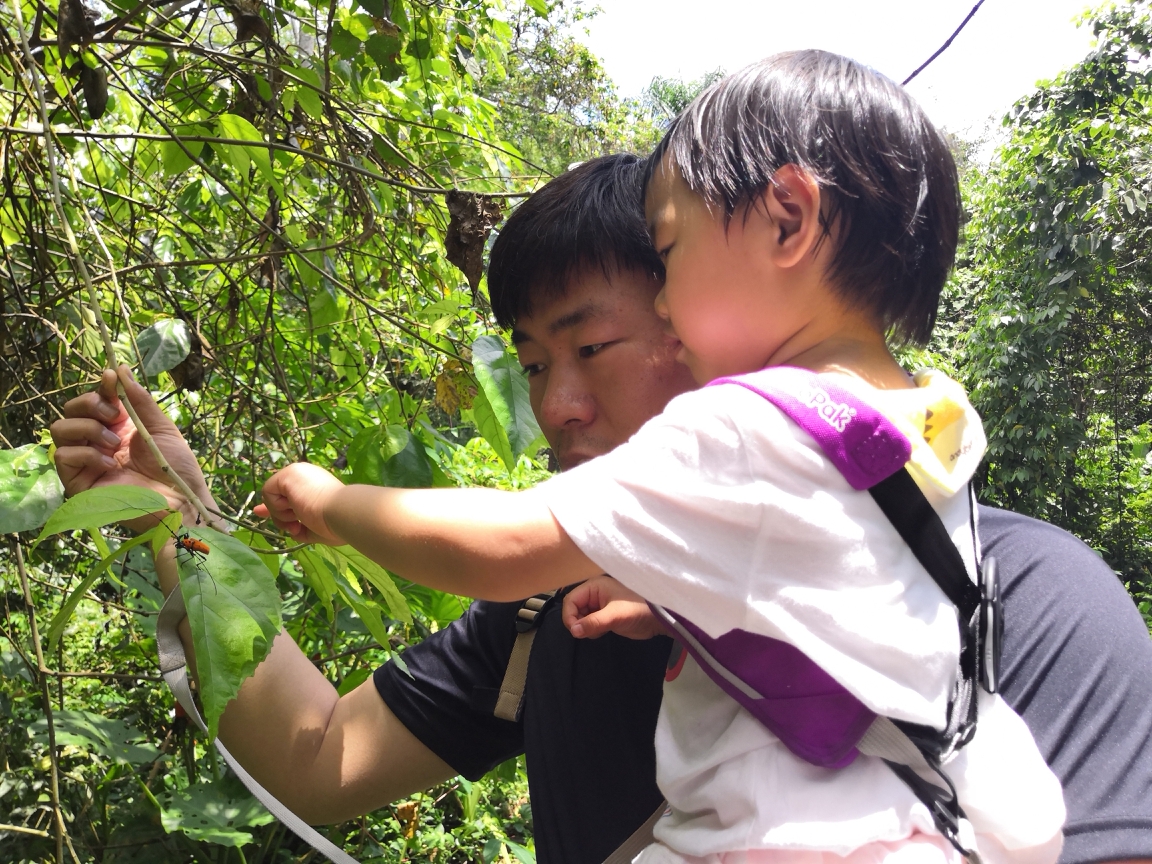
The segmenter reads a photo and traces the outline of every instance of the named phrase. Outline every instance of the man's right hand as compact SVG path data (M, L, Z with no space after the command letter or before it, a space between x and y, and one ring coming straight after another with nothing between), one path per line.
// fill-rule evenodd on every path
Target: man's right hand
M64 407L65 419L54 422L50 431L56 447L55 464L66 493L70 496L94 487L118 484L136 485L156 491L167 498L172 509L183 509L187 517L195 517L190 505L168 481L155 458L117 397L116 376L112 370L105 370L99 388L68 401ZM170 465L210 507L212 502L199 464L177 427L146 390L133 379L127 366L121 365L119 372L127 397ZM156 522L151 516L127 524L133 530L145 530Z

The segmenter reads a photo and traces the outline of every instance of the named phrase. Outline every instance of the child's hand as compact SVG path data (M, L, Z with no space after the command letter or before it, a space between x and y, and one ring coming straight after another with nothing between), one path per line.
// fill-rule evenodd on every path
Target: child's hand
M272 519L275 525L299 542L318 542L330 545L343 545L344 541L328 528L323 516L326 503L345 486L342 482L324 469L309 463L292 463L274 474L265 484L262 491L263 503L252 510L256 515Z
M561 619L575 638L598 638L609 631L631 639L647 639L663 633L663 629L643 598L609 576L601 575L580 584L564 597Z

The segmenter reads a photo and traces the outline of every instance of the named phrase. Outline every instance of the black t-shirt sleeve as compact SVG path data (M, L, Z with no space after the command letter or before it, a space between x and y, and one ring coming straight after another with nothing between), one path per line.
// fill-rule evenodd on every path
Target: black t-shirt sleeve
M522 603L491 603L476 601L459 620L403 652L407 673L392 661L376 669L373 682L390 710L422 743L464 777L474 781L500 763L524 751L523 723L498 719L492 714L516 636L515 617Z
M1152 640L1139 612L1113 572L1095 552L1064 530L1014 513L980 507L980 531L985 555L994 555L999 563L1004 600L1005 636L1002 674L1004 697L1028 724L1045 758L1062 783L1068 813L1061 864L1081 864L1135 858L1152 858Z

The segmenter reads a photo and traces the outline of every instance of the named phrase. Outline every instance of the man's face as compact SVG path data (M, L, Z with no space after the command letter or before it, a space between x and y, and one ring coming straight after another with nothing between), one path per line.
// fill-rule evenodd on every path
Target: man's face
M609 278L599 269L593 267L574 279L565 295L551 302L537 303L532 314L520 317L511 336L530 381L531 403L537 419L560 464L565 470L605 453L627 440L650 418L661 412L671 398L696 386L688 368L676 362L677 340L667 334L652 305L660 286L642 273L616 272Z

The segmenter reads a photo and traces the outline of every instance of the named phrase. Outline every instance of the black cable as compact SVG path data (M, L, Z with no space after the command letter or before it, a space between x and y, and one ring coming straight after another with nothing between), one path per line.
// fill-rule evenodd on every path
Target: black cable
M964 19L959 26L936 52L931 55L927 60L902 82L902 86L905 86L916 77L946 50L969 22L982 5L985 0L979 0Z

